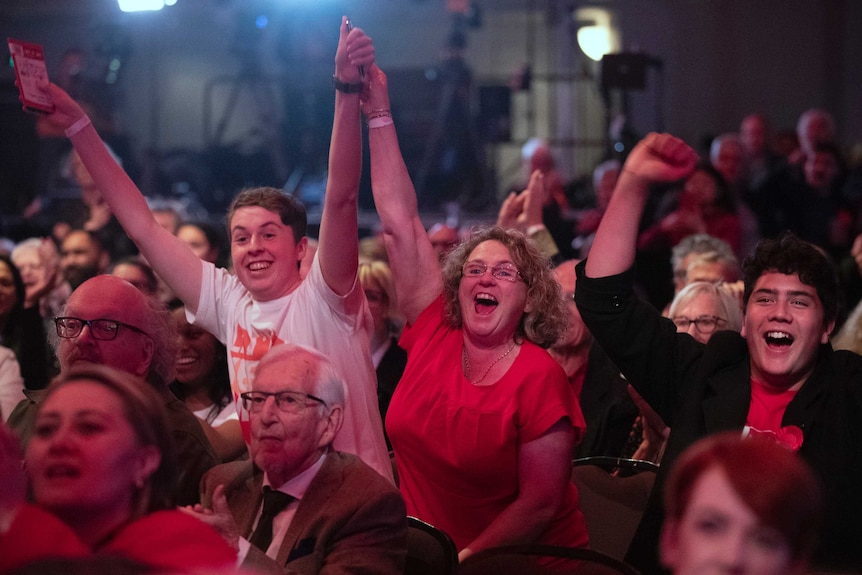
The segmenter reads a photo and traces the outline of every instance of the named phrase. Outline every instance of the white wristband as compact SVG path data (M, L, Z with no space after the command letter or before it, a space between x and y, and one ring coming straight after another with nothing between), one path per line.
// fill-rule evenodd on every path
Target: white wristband
M64 131L67 138L71 138L87 126L91 124L90 118L86 114L80 118L68 128Z
M544 224L535 224L528 227L526 231L526 235L531 238L535 234L547 228Z
M387 115L388 116L380 116L369 119L367 122L369 129L380 128L388 125L392 125L393 121L392 117Z

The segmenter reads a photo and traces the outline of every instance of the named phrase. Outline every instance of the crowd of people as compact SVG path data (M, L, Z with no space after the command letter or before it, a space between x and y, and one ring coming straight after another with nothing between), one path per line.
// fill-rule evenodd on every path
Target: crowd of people
M671 134L649 134L624 159L603 161L595 170L593 203L577 210L544 142L531 142L523 190L505 197L495 221L464 231L445 224L426 228L398 140L385 73L376 64L372 39L342 19L334 62L335 103L327 182L319 235L308 239L306 209L297 199L271 186L240 190L228 209L226 244L215 227L151 205L102 140L84 108L57 84L44 85L57 109L39 120L43 128L66 136L75 148L71 168L87 208L79 220L57 222L46 238L28 238L0 257L0 561L0 573L99 571L129 572L404 573L411 515L448 534L461 562L485 550L520 543L589 548L590 535L572 476L572 458L599 455L654 461L660 467L649 503L625 560L644 572L804 573L808 565L850 571L862 569L854 525L862 510L861 415L860 307L848 315L839 302L856 307L862 254L862 194L845 175L832 120L822 109L805 112L798 123L799 149L780 156L769 148L768 124L762 115L747 116L736 134L719 135L704 158ZM381 228L360 244L357 205L365 119L372 189Z

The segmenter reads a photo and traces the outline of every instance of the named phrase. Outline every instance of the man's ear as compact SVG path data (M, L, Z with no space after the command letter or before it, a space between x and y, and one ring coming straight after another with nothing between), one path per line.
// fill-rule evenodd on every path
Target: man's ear
M827 324L823 333L821 337L821 343L824 344L828 343L831 335L835 327L835 321L833 320Z
M303 236L296 244L296 249L297 261L301 261L306 255L308 248L308 240L307 236Z
M142 356L141 357L140 362L136 367L135 374L142 377L146 377L150 370L154 356L154 342L148 337L143 337L144 343L141 349Z
M141 448L138 462L136 482L140 482L142 486L148 480L158 468L161 462L161 454L158 448L152 444Z
M339 405L335 405L330 408L328 415L323 418L323 429L318 443L319 447L326 447L332 443L341 427L343 420L343 408Z

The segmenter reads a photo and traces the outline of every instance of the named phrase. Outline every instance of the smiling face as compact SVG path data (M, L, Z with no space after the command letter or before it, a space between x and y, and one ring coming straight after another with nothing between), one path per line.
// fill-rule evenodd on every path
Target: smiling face
M260 301L270 301L291 292L301 280L298 265L305 253L307 241L305 237L296 242L292 228L284 224L277 213L256 206L239 208L234 213L230 223L231 241L231 253L234 269L240 282L248 289L253 299Z
M212 373L217 364L217 353L218 341L213 335L201 328L188 323L185 313L185 308L181 307L172 311L172 316L176 322L178 335L178 354L176 362L176 380L184 386L195 389L208 385L212 380Z
M64 385L49 395L40 408L25 458L35 502L64 519L83 512L95 517L130 516L136 491L144 484L157 467L160 459L157 448L141 446L131 425L126 419L122 402L114 392L92 380L82 379Z
M746 338L750 354L752 376L765 384L783 389L799 388L813 371L820 345L826 343L835 322L825 322L823 306L815 288L800 281L798 275L790 275L774 272L766 272L757 279L746 307L742 335Z
M504 264L516 267L507 248L501 243L495 240L489 240L479 244L467 257L465 264L476 263L491 266L480 277L461 277L458 290L458 298L463 320L463 328L471 336L486 340L492 344L498 344L512 338L523 314L527 311L527 286L520 277L514 282L493 277L490 268Z
M269 397L260 411L249 413L251 431L250 452L253 460L266 474L274 486L278 486L313 465L334 438L340 423L341 406L325 407L316 402L311 401L297 413L288 413L280 410L276 405L274 397ZM271 361L261 363L258 367L252 387L254 391L268 392L295 391L318 396L315 386L318 376L318 359L306 352L300 350Z
M714 466L702 474L695 484L687 507L679 521L668 520L662 532L661 553L663 563L669 567L674 575L707 575L716 574L753 575L784 575L793 571L794 565L790 545L779 531L764 524L734 490L722 468Z

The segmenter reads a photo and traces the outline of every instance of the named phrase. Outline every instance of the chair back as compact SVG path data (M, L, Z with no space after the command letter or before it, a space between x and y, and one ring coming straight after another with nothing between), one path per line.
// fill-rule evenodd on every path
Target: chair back
M405 570L405 575L454 575L458 562L456 547L450 536L441 530L415 517L408 516L408 529L407 558Z
M655 479L656 464L649 462L608 457L576 459L573 463L572 479L577 486L579 497L579 506L584 516L590 539L590 548L620 560L624 558L647 504ZM635 474L619 476L611 474L610 469L619 469Z
M568 547L539 544L526 544L497 547L483 550L469 556L458 566L457 575L640 575L636 569L624 562L592 549Z

